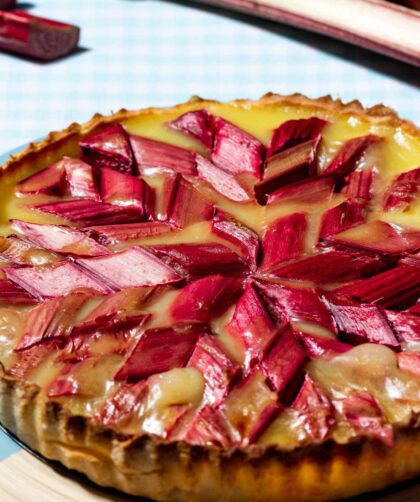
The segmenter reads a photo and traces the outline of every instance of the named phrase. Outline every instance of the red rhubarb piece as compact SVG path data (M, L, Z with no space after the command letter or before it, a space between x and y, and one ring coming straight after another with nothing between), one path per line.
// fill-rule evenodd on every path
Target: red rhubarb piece
M397 350L400 346L382 312L374 305L347 306L339 305L335 305L328 301L329 308L337 324L338 329L342 337L351 344L357 345L363 343L376 343L386 345Z
M31 370L35 369L42 362L53 353L59 350L62 346L61 340L54 339L43 342L41 345L36 345L31 348L16 354L17 358L15 364L7 371L12 375L18 378L25 378Z
M246 356L245 359L245 364L248 368L256 361L261 360L274 339L278 334L275 323L271 318L253 285L248 284L244 293L237 303L231 320L226 327L227 331L244 347Z
M227 247L219 244L207 243L209 244L173 244L153 246L149 248L163 261L182 275L197 276L201 276L209 274L236 274L242 272L246 269L246 264L237 254Z
M109 288L88 274L78 268L76 265L69 261L65 261L54 265L18 268L5 268L7 278L21 287L37 298L45 299L65 296L73 292L95 292L99 294L106 294L110 292Z
M31 207L37 210L55 215L67 220L87 226L137 222L142 219L138 210L127 207L120 206L103 203L90 200L76 199L74 200L68 200L39 204Z
M182 332L171 328L160 328L146 330L135 345L122 366L115 376L115 380L122 380L137 381L157 373L161 373L176 368L184 367L187 363L194 349L200 334L200 330L194 330Z
M328 122L322 119L316 117L312 117L307 119L302 119L290 120L283 123L276 129L273 132L269 148L268 147L267 157L270 157L278 152L286 150L314 139L318 143L320 142L322 129L326 126Z
M80 392L80 384L73 374L74 370L77 370L76 365L70 365L54 380L47 388L47 395L49 398L78 395Z
M246 260L251 269L256 269L260 245L258 235L250 229L235 221L226 218L224 214L219 211L217 211L211 225L211 232L218 237L224 239L237 248L241 254Z
M12 220L11 228L22 234L29 240L36 245L52 251L83 256L98 256L110 254L110 251L82 232L68 227L54 225L30 223L19 220Z
M250 195L233 174L218 167L207 159L198 154L197 155L197 170L200 178L206 181L218 192L229 199L237 202L250 201Z
M409 312L419 315L420 315L420 302L417 302L417 303L409 308L408 311Z
M41 193L49 195L58 195L62 193L65 187L65 175L63 163L60 161L44 169L25 179L16 185L15 189L17 193L26 195L29 194L39 194Z
M348 175L345 179L345 183L343 187L340 191L345 194L348 198L353 199L364 201L370 201L372 193L371 188L374 174L372 169L366 169L364 170L354 171Z
M365 203L350 199L349 199L336 206L325 211L321 219L319 237L322 238L332 235L361 224L365 222Z
M185 441L189 444L196 445L208 445L210 444L226 448L230 447L233 440L231 436L227 422L221 411L213 408L212 406L206 405L200 409L198 413L193 418L187 427L177 439Z
M78 159L73 159L66 157L61 161L66 174L67 190L72 197L79 198L84 198L94 200L100 202L101 198L95 183L93 168L88 164Z
M173 319L176 323L185 322L196 322L207 323L214 317L221 315L237 298L240 294L241 290L241 281L237 279L225 277L221 275L209 275L201 279L191 282L179 291L170 308L170 313Z
M103 202L120 206L132 208L138 210L143 219L152 218L154 214L155 196L155 191L142 179L107 168L103 168L100 175L101 185L101 194Z
M406 210L415 199L417 198L420 191L420 167L401 174L394 179L386 191L384 199L384 209L387 211L395 210L400 211Z
M264 147L257 139L248 133L220 117L214 117L214 132L215 136L211 159L215 165L233 174L245 173L257 179L261 179L262 160L264 156Z
M180 276L172 269L146 250L139 248L130 248L121 252L108 256L82 259L82 258L76 260L77 264L91 273L112 288L117 290L132 287L151 286L176 282L180 281Z
M420 379L420 353L412 352L402 352L398 354L398 365L401 370L410 373Z
M196 175L196 163L195 152L169 144L155 140L135 135L130 135L130 142L140 174L145 175L152 175L163 171L167 171L190 175Z
M109 245L121 242L134 240L151 237L168 233L174 230L173 226L165 222L154 221L150 222L146 222L111 225L95 226L89 227L85 229L93 238L103 245Z
M415 266L400 264L400 265L369 278L361 280L339 288L334 291L342 295L351 296L362 302L377 304L387 308L400 310L411 306L417 301L420 293L420 268Z
M388 322L396 335L397 338L400 342L408 344L413 343L418 343L420 340L420 316L410 312L411 311L404 312L384 311L384 314Z
M279 263L265 270L265 273L279 277L310 281L320 285L331 283L347 282L370 276L381 271L386 267L379 257L365 255L356 251L352 252L331 250L326 251L286 262Z
M318 142L317 140L311 140L281 152L269 158L264 173L263 180L254 185L256 196L260 203L265 203L267 195L271 194L276 191L286 186L306 179L316 174L316 149Z
M46 61L57 59L71 52L76 48L78 43L80 30L76 26L34 16L24 11L15 10L10 12L0 11L0 49L24 55L29 57Z
M339 177L343 177L347 176L356 169L357 163L365 154L368 147L382 139L374 135L363 136L354 138L346 142L339 150L335 156L322 173L327 174L333 174Z
M211 151L213 143L212 116L207 110L201 109L203 110L196 110L185 113L176 119L168 123L169 127L189 135L198 140L207 148Z
M262 366L274 390L279 393L280 401L286 405L290 404L293 400L302 383L303 377L303 367L307 360L307 356L304 349L297 339L292 329L288 326L282 330L278 339L264 359L263 358Z
M291 407L298 412L300 421L308 435L314 442L321 442L326 438L335 422L332 405L328 398L322 391L306 373L303 384Z
M314 176L286 186L275 191L268 195L267 204L274 204L284 202L309 203L320 203L328 201L330 199L335 187L335 178L331 175L322 175L320 176Z
M315 359L321 357L327 357L336 355L347 351L353 348L353 346L342 342L334 338L316 336L306 333L298 333L298 337L306 352L311 359Z
M8 262L18 265L31 265L44 264L56 262L62 259L54 253L35 247L30 243L12 235L7 237L0 237L0 256Z
M221 348L214 335L204 335L197 343L187 366L198 369L203 375L205 381L204 402L215 406L222 402L227 395L233 381L240 371L240 366L229 358Z
M262 243L263 256L261 268L265 269L277 263L294 258L300 255L304 252L307 224L307 215L302 212L297 212L289 215L280 217L269 224L265 230Z
M84 160L99 172L104 166L127 174L136 174L136 171L130 144L127 133L120 124L111 124L100 131L83 138L79 143Z
M35 298L26 291L15 284L5 279L0 279L0 303L4 303L10 305L22 305L31 304L36 302Z
M342 415L359 435L373 436L389 447L394 446L393 430L391 425L385 423L385 418L378 402L372 395L366 392L353 393L339 399L334 399L333 404L338 413Z

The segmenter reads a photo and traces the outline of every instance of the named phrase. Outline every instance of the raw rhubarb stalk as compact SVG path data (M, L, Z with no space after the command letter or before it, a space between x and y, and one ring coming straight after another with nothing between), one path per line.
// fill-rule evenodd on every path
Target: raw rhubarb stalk
M104 225L108 224L127 223L137 222L142 218L138 210L126 207L108 204L91 200L76 199L74 200L68 200L39 204L31 207L37 210L58 216L62 218L85 226Z
M114 244L127 241L151 237L168 233L176 229L168 223L156 221L151 222L146 222L112 225L94 226L86 228L85 231L101 244L106 245Z
M159 141L135 135L130 135L130 142L140 174L145 175L151 175L163 171L167 171L189 175L196 175L196 165L195 152Z
M173 269L165 264L155 256L144 249L138 248L130 248L121 252L108 256L82 259L84 258L77 259L76 263L112 288L116 290L133 287L148 286L178 282L181 278Z
M331 197L336 183L334 177L331 175L319 175L286 186L275 191L268 195L267 200L267 204L274 204L284 202L309 203L317 204L328 201Z
M340 178L343 178L347 176L355 170L357 166L357 162L364 156L369 146L379 141L380 137L373 135L368 135L360 137L354 138L348 141L342 146L323 172L325 174L332 174Z
M93 169L90 165L78 159L74 159L66 157L65 156L61 162L66 176L67 186L67 191L73 198L84 198L94 200L100 202L101 198L96 185Z
M262 366L274 390L279 393L280 400L283 404L288 405L294 400L295 396L303 381L303 367L306 362L307 358L306 352L299 342L292 329L287 326L281 333L278 339L264 359L263 358Z
M201 142L207 149L211 150L213 145L213 128L212 124L213 118L211 114L203 109L201 110L196 110L185 113L176 119L168 123L168 126L174 129L185 133Z
M155 201L155 191L142 179L107 168L102 168L100 176L101 195L103 202L130 208L138 210L143 219L153 218Z
M83 159L92 166L99 172L104 166L126 174L136 174L137 172L128 136L123 127L119 124L111 124L101 130L83 138L79 143L81 150Z
M173 268L180 274L186 276L201 276L211 274L237 274L246 270L246 264L240 257L240 256L227 247L220 244L207 243L209 244L172 244L152 246L149 249L168 265Z
M315 359L321 357L330 357L347 351L353 348L353 346L333 338L317 336L306 333L298 333L298 337L306 352L311 359Z
M389 311L385 310L384 313L386 319L390 325L399 341L408 345L413 344L418 344L420 341L420 316L410 312L399 312Z
M115 376L115 380L128 380L132 382L138 381L154 374L164 372L174 368L180 368L186 365L193 351L198 339L200 333L198 329L184 332L178 332L171 328L147 329L142 335L122 366Z
M415 376L415 377L420 378L420 353L410 352L406 353L402 352L398 354L398 365L401 370Z
M261 266L262 270L270 267L277 263L294 258L300 255L304 252L307 223L307 214L302 212L298 212L289 215L280 217L269 224L264 233L262 243L262 250L263 256Z
M108 294L111 290L102 283L80 269L73 263L68 261L53 265L18 268L6 268L5 271L7 278L27 291L36 298L45 299L65 296L73 292L92 292L100 294Z
M197 343L187 366L198 369L203 375L205 380L204 403L216 406L222 402L228 393L232 383L239 374L240 370L240 366L229 358L222 349L214 335L204 335Z
M29 194L39 194L41 193L49 195L58 195L64 192L65 186L65 173L63 163L60 161L44 169L25 179L16 185L15 191L20 194L28 195Z
M263 145L253 136L236 126L220 117L214 117L214 132L215 136L211 158L212 162L217 166L233 174L247 174L258 180L261 178L262 161L265 154Z
M10 12L0 11L0 49L24 55L33 58L48 61L59 58L73 51L77 46L79 38L79 28L73 25L63 23L31 15L24 11L15 10Z
M420 192L420 167L401 174L394 179L386 191L384 198L384 207L385 211L391 211L395 210L402 211L407 209L410 205L418 196Z
M110 251L82 232L68 227L54 225L30 223L19 220L11 220L11 227L12 229L22 234L30 241L36 245L49 250L57 252L82 256L98 256L110 254Z
M218 167L209 160L197 154L197 171L200 178L208 182L215 190L229 199L238 202L249 201L251 198L247 191L233 174Z
M344 194L351 199L361 200L366 202L370 200L372 194L371 187L373 179L374 174L373 169L366 169L352 172L344 179L345 183L340 191Z
M230 278L219 275L209 275L201 279L191 282L180 290L170 307L170 313L173 320L177 323L191 323L195 322L208 323L212 318L220 315L237 299L241 292L241 281L234 278Z
M338 233L361 224L365 222L365 215L366 211L364 202L359 202L355 200L349 199L336 206L325 211L321 219L319 235L320 239Z
M8 280L4 279L0 279L0 302L9 305L23 305L35 303L36 299L25 290L13 283Z

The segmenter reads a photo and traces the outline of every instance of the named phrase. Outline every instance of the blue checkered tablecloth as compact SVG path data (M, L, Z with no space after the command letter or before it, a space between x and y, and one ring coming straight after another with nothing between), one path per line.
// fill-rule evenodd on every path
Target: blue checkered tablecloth
M224 100L240 97L256 98L268 91L283 93L301 92L315 98L328 93L346 100L357 98L367 105L383 102L395 108L402 116L420 123L419 70L397 62L339 42L284 26L238 14L226 14L219 10L181 2L137 0L33 0L34 5L26 3L33 13L77 24L82 28L81 50L72 56L54 63L40 64L0 53L0 153L76 121L86 121L96 112L107 113L125 107L133 109L151 105L167 105L186 100L193 94ZM0 461L16 449L9 440L0 434Z

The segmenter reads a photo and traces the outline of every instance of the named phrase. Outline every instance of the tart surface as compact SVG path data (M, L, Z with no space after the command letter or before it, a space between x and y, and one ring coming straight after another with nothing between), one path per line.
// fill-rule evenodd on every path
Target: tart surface
M328 500L387 486L420 473L420 449L417 428L420 405L419 213L420 149L419 131L384 107L365 110L357 103L268 95L256 102L239 101L228 104L197 100L172 108L120 113L54 134L8 161L0 179L4 197L0 210L0 360L1 366L0 421L40 453L82 471L98 483L159 500Z

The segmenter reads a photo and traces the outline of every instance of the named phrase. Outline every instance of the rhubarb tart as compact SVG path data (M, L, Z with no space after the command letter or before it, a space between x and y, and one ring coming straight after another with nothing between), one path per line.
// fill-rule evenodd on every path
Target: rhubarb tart
M225 104L197 99L169 109L123 110L109 117L95 116L87 125L74 124L10 158L0 172L0 422L33 450L87 475L94 483L160 501L217 502L323 501L349 497L420 475L420 131L383 105L365 109L357 102L344 104L329 97L313 100L297 95L285 97L269 94L257 101L240 100Z

